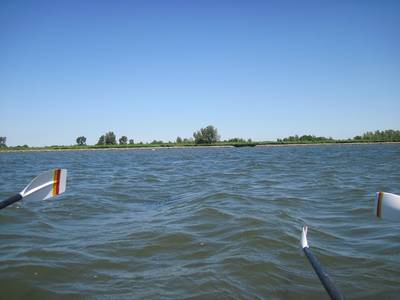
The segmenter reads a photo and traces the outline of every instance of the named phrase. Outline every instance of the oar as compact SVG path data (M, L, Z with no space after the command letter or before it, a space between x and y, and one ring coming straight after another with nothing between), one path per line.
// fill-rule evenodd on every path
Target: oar
M314 255L309 247L307 239L307 226L304 226L302 230L301 243L302 248L309 261L313 268L315 272L318 276L322 284L329 295L331 299L344 299L344 298L339 291L322 266Z
M58 195L65 192L66 187L67 169L56 169L54 170L50 170L41 174L35 178L19 193L4 200L0 202L0 209L4 208L22 199L31 200L38 200L47 199Z
M375 213L376 216L380 218L399 222L400 220L400 196L395 194L388 193L382 192L377 192L376 195L374 203Z

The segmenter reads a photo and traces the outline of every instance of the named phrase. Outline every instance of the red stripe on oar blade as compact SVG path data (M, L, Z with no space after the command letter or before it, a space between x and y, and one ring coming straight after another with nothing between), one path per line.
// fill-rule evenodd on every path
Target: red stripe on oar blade
M59 194L60 181L61 173L61 169L56 169L54 172L54 178L53 189L52 193L54 197L55 196Z
M383 196L383 192L379 192L378 196L377 209L377 217L381 218L382 201Z

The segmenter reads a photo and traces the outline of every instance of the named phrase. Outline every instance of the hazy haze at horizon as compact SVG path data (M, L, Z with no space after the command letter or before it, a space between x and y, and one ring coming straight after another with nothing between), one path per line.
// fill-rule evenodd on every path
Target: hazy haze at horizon
M335 3L319 1L286 1L275 3L264 1L221 1L216 3L205 1L194 3L187 1L118 2L94 1L1 1L0 6L0 136L6 136L8 146L27 144L31 146L73 144L78 136L85 135L89 144L95 144L99 136L107 131L114 131L117 136L125 135L137 141L174 140L177 136L190 137L194 131L211 124L217 127L223 139L241 137L256 140L273 140L295 134L311 134L344 138L349 138L369 130L399 129L400 91L400 1L339 1Z

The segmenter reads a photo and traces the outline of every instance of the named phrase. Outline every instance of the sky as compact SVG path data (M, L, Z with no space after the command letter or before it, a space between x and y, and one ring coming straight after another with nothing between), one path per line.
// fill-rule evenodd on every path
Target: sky
M400 128L400 1L379 0L373 1L284 1L99 1L38 1L2 0L0 4L0 136L6 136L8 146L27 144L33 146L74 144L78 136L86 136L88 144L95 144L100 135L112 130L118 137L124 135L138 142L165 141L192 137L194 131L213 124L223 139L238 137L256 140L273 140L291 135L313 134L336 138L350 138L368 131Z

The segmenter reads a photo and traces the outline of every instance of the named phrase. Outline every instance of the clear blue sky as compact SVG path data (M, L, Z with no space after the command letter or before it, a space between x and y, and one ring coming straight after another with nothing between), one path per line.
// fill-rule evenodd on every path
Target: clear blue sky
M223 139L235 137L270 140L295 134L311 134L345 138L375 129L400 129L400 1L186 1L3 1L0 6L0 136L6 136L8 145L26 144L33 146L75 143L76 136L85 135L89 144L95 144L99 136L107 131L114 131L118 137L123 134L136 141L173 140L178 136L190 138L195 130L211 124L217 127Z

